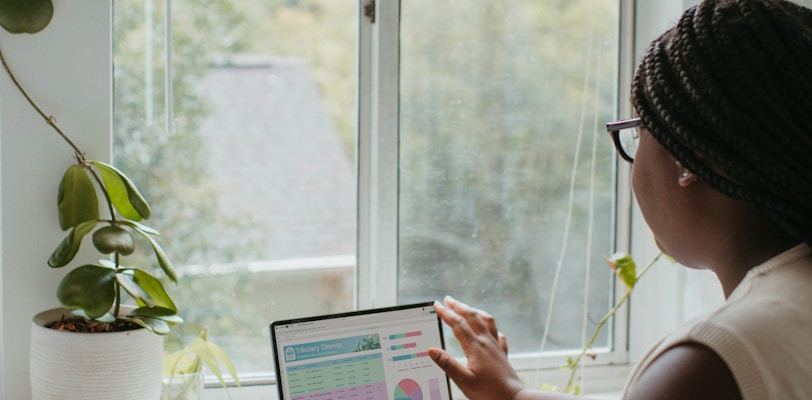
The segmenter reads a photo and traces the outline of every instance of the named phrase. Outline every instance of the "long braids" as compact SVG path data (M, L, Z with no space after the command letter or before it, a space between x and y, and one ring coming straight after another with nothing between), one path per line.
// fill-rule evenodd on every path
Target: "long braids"
M685 13L675 26L652 43L640 64L633 80L632 99L636 110L653 136L683 165L720 192L749 203L769 214L800 240L812 245L812 11L783 0L706 0Z

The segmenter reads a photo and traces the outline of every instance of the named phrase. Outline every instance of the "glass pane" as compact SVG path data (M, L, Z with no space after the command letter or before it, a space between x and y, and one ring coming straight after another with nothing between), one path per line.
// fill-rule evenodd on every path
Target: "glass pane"
M603 125L613 118L616 69L619 1L615 0L476 1L458 0L413 0L402 2L400 105L399 302L441 298L447 294L492 313L510 342L511 353L580 348L585 312L589 312L586 330L591 335L595 321L607 312L611 303L612 278L604 260L613 250L613 144ZM597 347L609 342L606 328ZM549 315L549 336L543 338Z
M115 105L115 161L141 188L154 209L149 223L161 232L161 241L181 276L179 285L167 284L186 322L176 327L166 345L172 351L208 325L211 338L226 349L241 374L272 371L268 326L272 320L351 309L354 305L356 216L355 157L357 62L357 6L354 0L317 1L263 0L177 0L170 2L172 96L167 96L165 71L166 5L162 0L116 0L114 21ZM146 254L130 256L129 264L153 262ZM171 113L166 110L167 97L172 99Z

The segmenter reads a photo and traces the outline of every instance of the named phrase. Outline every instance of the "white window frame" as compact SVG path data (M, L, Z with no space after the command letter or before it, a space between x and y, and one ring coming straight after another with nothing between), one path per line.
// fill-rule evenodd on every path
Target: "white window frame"
M64 234L56 227L55 189L67 165L73 161L69 150L35 114L2 71L0 79L0 249L0 398L29 398L28 371L28 335L31 318L36 312L56 305L55 287L66 271L53 271L44 262ZM84 149L96 159L111 160L112 94L112 0L54 1L55 17L47 29L35 35L12 35L0 31L0 44L14 71L30 93ZM358 83L363 95L359 105L359 206L365 211L359 214L359 273L357 305L364 308L396 302L397 226L397 57L397 26L398 0L377 0L375 25L363 17L363 6L358 7L361 16L360 45L359 64L364 79ZM684 297L677 283L685 273L678 267L653 270L633 295L630 317L615 325L615 346L622 352L610 361L618 364L587 371L590 384L613 392L621 385L629 366L654 340L670 330L685 316L679 312ZM650 39L675 20L681 10L697 2L693 0L668 0L654 2L623 0L623 22L618 114L628 116L628 88L633 65ZM621 223L617 232L618 248L630 247L639 260L656 253L649 232L632 203L627 178L618 178L618 220L632 220L631 225ZM513 361L531 383L539 360L519 358ZM239 399L252 399L251 392L261 393L257 398L276 392L266 386L240 392ZM559 361L554 356L540 363L550 380ZM207 398L228 398L218 390L207 390ZM628 177L628 167L620 164L618 177ZM80 260L91 261L96 255L79 253ZM387 21L388 31L379 29Z

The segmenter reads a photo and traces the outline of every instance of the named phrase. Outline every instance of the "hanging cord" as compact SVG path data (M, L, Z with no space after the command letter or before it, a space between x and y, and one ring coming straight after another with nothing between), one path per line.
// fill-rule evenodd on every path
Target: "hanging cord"
M171 0L165 0L165 87L165 128L167 133L171 135L174 131L173 97L172 70L172 31L171 22L172 18L171 9Z
M595 91L595 97L593 120L593 137L591 153L590 180L589 198L588 219L588 229L586 259L584 278L583 318L582 322L581 343L582 348L586 346L589 319L590 285L592 262L592 246L594 234L594 204L596 175L597 157L598 129L599 123L598 117L599 99L598 95L601 84L601 57L596 57ZM579 379L579 385L582 386L584 377L582 364Z
M539 347L539 353L544 351L550 330L560 276L568 244L574 205L575 186L578 169L579 157L583 139L587 107L586 95L584 97L581 106L581 111L579 121L579 125L570 178L568 203L566 220L563 232L563 238L558 260L557 260L555 272L544 326L544 330ZM587 50L584 63L584 78L583 83L584 93L588 92L590 77L590 62L592 58L592 47L594 30L590 22L587 43ZM540 370L540 361L538 359L534 378L535 386L539 386ZM594 20L594 7L592 7L589 20ZM591 253L591 248L586 249L587 254ZM587 244L591 247L591 239Z

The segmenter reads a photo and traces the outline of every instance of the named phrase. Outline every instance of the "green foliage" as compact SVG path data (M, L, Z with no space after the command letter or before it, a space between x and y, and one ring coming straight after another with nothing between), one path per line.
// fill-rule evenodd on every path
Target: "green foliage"
M57 288L57 297L62 305L91 320L118 315L124 291L136 301L138 307L122 318L138 324L158 334L169 333L169 326L180 321L175 304L166 292L160 280L142 269L124 266L120 263L121 257L131 254L136 248L134 233L144 238L153 250L161 268L172 281L177 281L173 266L159 244L153 238L157 231L136 221L149 217L150 207L131 180L119 170L105 163L80 159L79 164L70 166L60 184L58 208L61 227L71 229L49 258L49 266L57 268L69 264L77 253L83 238L99 225L92 236L92 244L101 254L113 254L114 263L100 261L100 265L84 265L68 273ZM97 188L104 194L110 219L99 219L101 205L95 195Z
M98 207L87 207L88 203L94 205L98 203L95 188L83 165L79 164L74 164L68 168L60 183L58 191L58 202L60 227L64 230L75 227L77 224L99 219Z
M80 309L91 319L96 319L105 315L112 307L116 298L116 270L95 265L84 265L74 269L63 278L57 289L57 296L61 304L68 309Z
M606 259L607 263L612 269L623 283L629 288L633 288L637 282L636 267L635 261L630 254L622 252L617 252Z
M5 29L11 33L27 33L31 34L36 33L44 29L49 23L53 15L53 5L51 0L0 0L0 25Z
M233 364L223 349L219 346L208 340L209 330L207 326L187 347L165 356L164 361L164 376L175 377L181 375L201 372L204 364L208 367L217 378L222 386L226 386L220 366L222 364L229 372L238 387L240 384L236 370Z
M651 259L643 268L638 275L634 275L635 271L635 262L631 255L627 253L619 252L606 259L607 263L615 272L618 277L628 287L624 294L606 314L599 321L591 338L582 348L580 353L575 357L568 357L567 363L560 368L571 370L569 379L562 392L576 395L580 394L581 388L575 381L575 375L580 364L585 355L593 359L597 358L594 354L588 353L597 339L598 335L604 326L615 314L628 299L632 294L635 284L664 254L660 252Z
M97 168L101 175L110 200L120 214L124 217L131 220L136 221L149 218L151 213L149 205L135 186L126 175L114 167L105 163L98 161L91 161L90 163Z
M103 162L87 160L84 154L34 102L16 79L3 58L3 65L14 83L33 107L45 120L72 148L78 163L69 166L60 182L57 195L57 203L60 228L69 232L48 258L48 265L54 268L61 268L71 263L78 252L84 237L92 232L92 245L103 255L111 254L113 261L100 260L98 264L82 265L68 272L57 287L56 296L64 308L73 310L74 314L96 322L110 322L118 319L133 322L157 334L168 334L170 326L181 321L175 304L165 290L160 280L142 269L125 266L121 263L121 257L133 253L136 248L135 234L143 238L152 249L160 267L172 281L177 281L173 266L161 247L153 237L157 231L138 222L150 217L151 211L147 201L131 180L117 168ZM53 15L53 6L50 0L0 0L0 24L11 33L35 33L45 28ZM139 306L124 316L119 316L124 292L129 294ZM104 201L100 202L96 193L102 193Z

